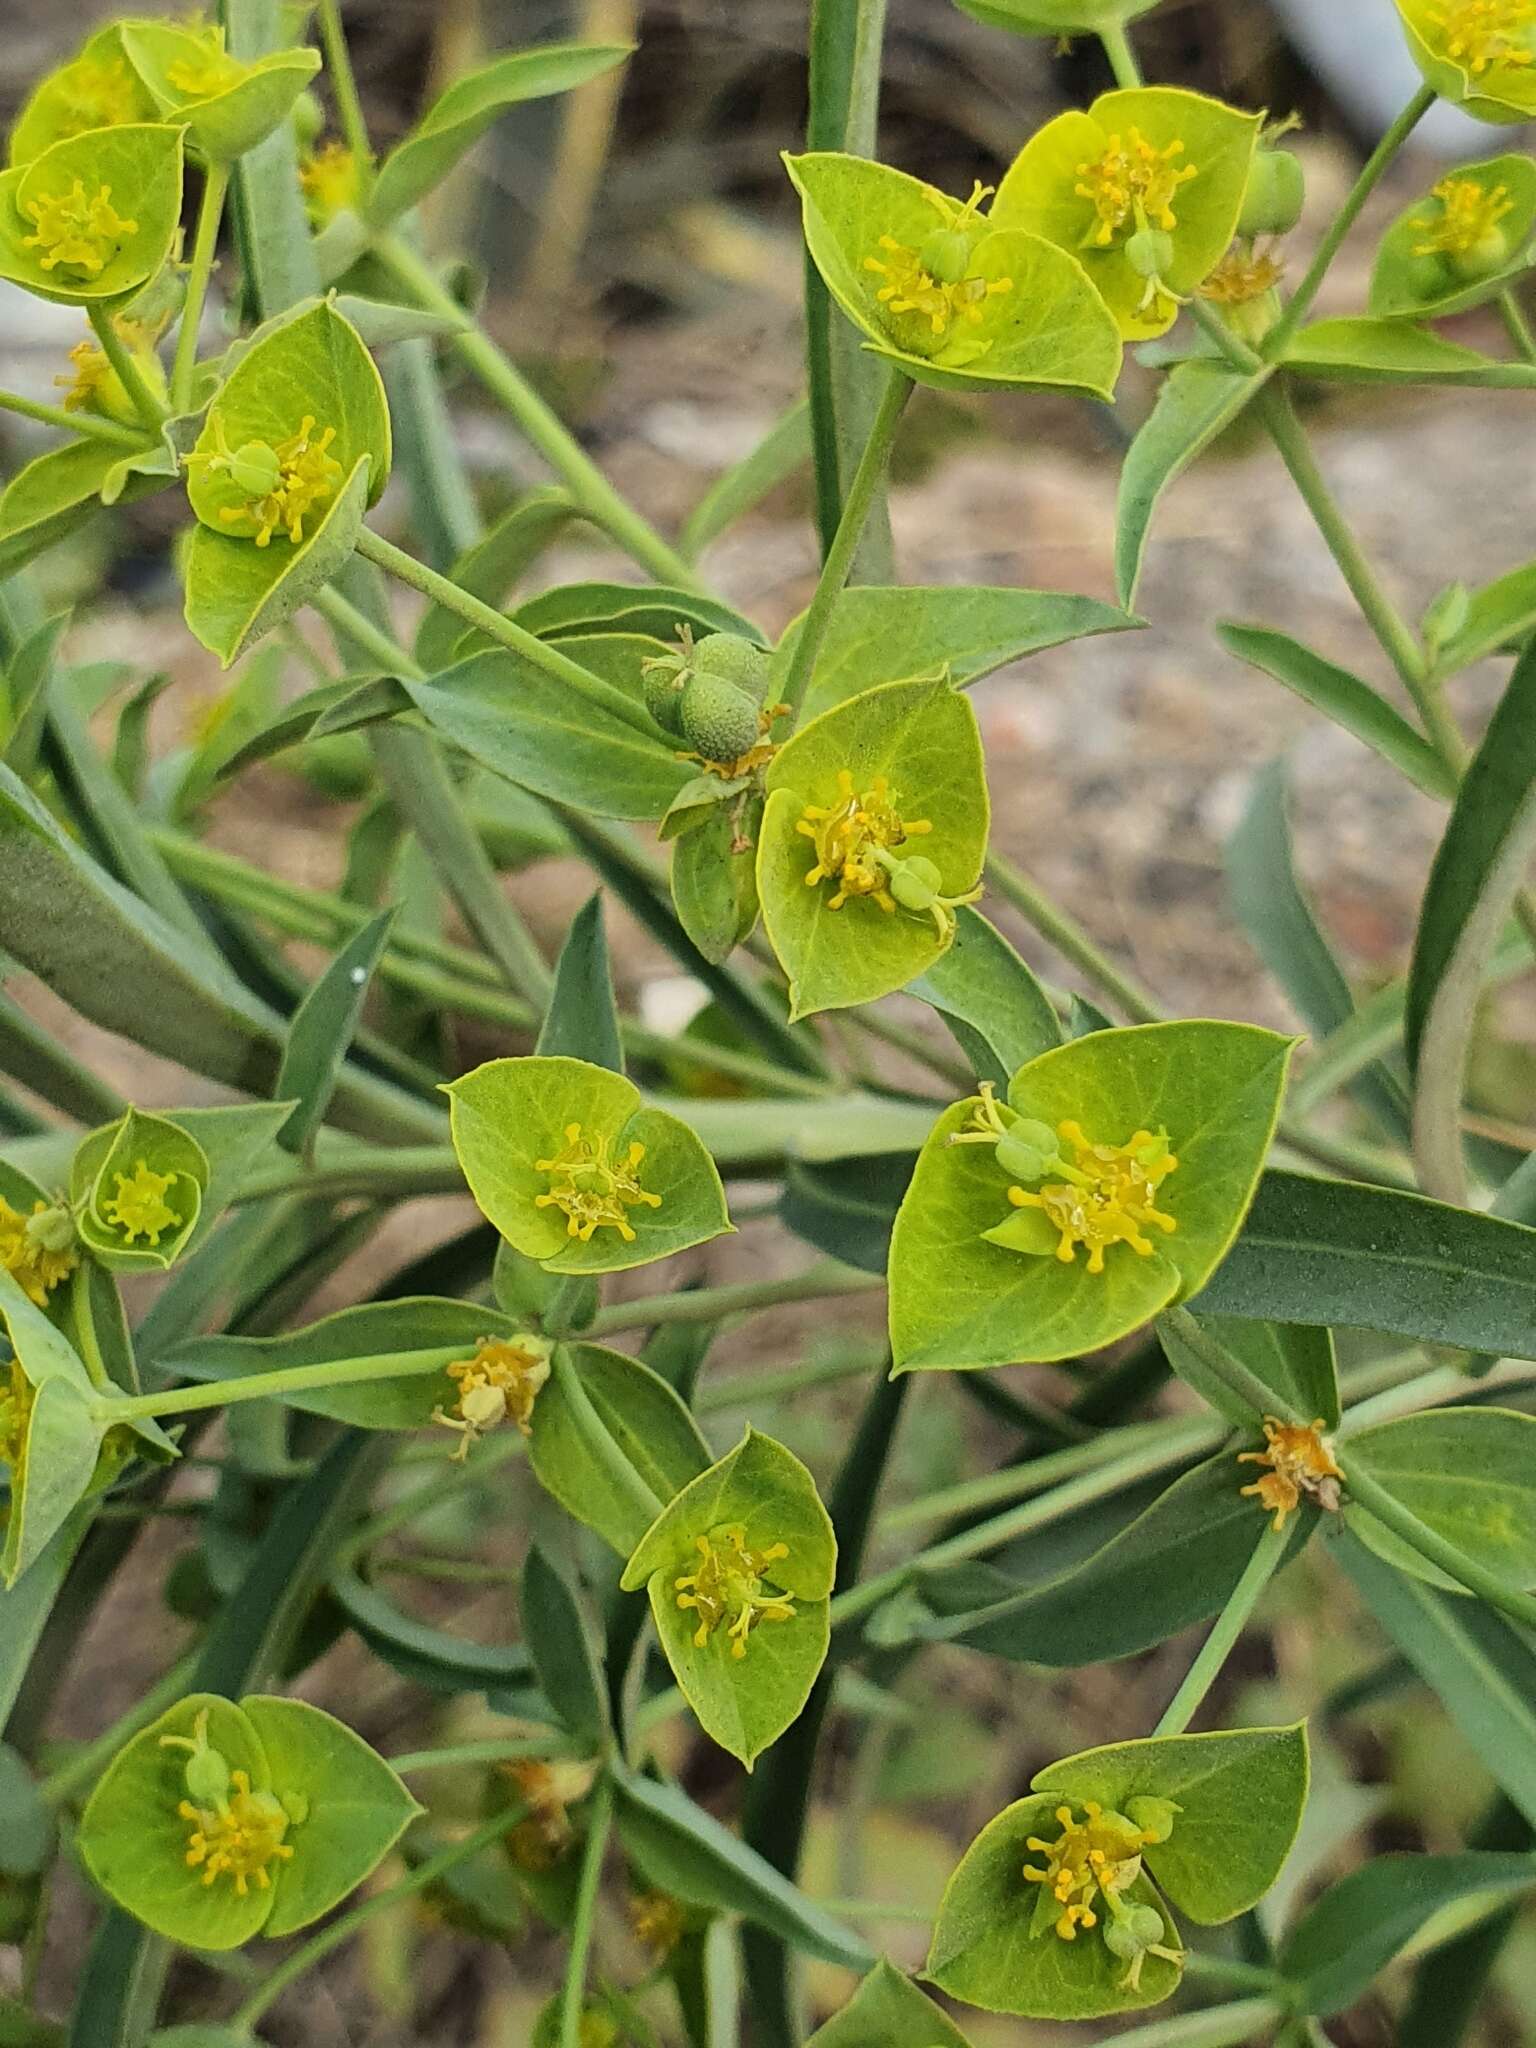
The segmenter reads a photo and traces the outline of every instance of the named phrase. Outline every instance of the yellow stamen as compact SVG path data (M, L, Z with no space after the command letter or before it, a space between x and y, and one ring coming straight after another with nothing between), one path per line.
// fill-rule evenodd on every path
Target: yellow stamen
M568 1218L568 1235L588 1243L598 1228L614 1227L625 1242L633 1242L636 1235L625 1211L640 1204L653 1209L662 1206L662 1197L641 1187L637 1176L647 1148L633 1141L619 1160L609 1160L610 1140L604 1134L585 1138L579 1122L565 1126L563 1147L550 1158L535 1161L535 1170L552 1176L550 1190L535 1197L536 1207L558 1207Z
M343 474L341 465L328 451L337 431L329 426L317 435L315 417L305 414L296 433L276 444L254 443L230 450L222 417L214 415L215 451L186 457L187 463L205 463L211 473L226 473L237 485L263 468L266 472L259 485L252 484L244 502L219 507L220 523L243 527L259 548L268 546L275 534L282 531L295 546L304 539L305 522L326 507L334 497Z
M1447 0L1447 4L1428 11L1427 21L1441 31L1443 54L1476 78L1495 67L1526 68L1536 61L1536 48L1530 32L1536 25L1536 0Z
M23 1465L32 1410L35 1399L35 1390L15 1358L10 1361L3 1392L0 1392L0 1459L11 1474L13 1489Z
M89 194L83 180L76 177L67 192L40 195L25 202L22 209L37 231L23 238L23 246L37 250L40 267L51 274L56 270L78 274L80 280L95 280L118 253L123 243L137 232L137 223L118 214L111 204L111 187L102 184Z
M62 68L51 81L60 111L53 139L65 139L84 132L133 122L144 118L144 98L125 60L84 57Z
M1157 151L1131 126L1127 138L1111 134L1101 158L1079 164L1077 194L1093 203L1097 221L1085 238L1085 246L1109 248L1121 234L1149 225L1170 233L1178 227L1173 202L1179 188L1199 175L1197 167L1175 162L1185 151L1185 143L1176 139Z
M1325 1425L1321 1417L1308 1426L1286 1424L1268 1416L1263 1421L1266 1449L1239 1454L1237 1462L1270 1467L1256 1482L1240 1489L1242 1495L1256 1497L1265 1511L1273 1513L1275 1530L1280 1531L1305 1496L1330 1513L1339 1510L1342 1473L1335 1460L1332 1440L1323 1433Z
M68 1211L35 1201L31 1218L25 1217L0 1197L0 1263L37 1307L47 1307L49 1295L77 1268L80 1257Z
M142 1235L151 1246L157 1246L164 1231L181 1228L186 1219L165 1198L179 1175L155 1173L142 1158L130 1175L115 1173L116 1192L101 1205L104 1219L121 1231L128 1245Z
M1142 1871L1141 1851L1158 1838L1118 1813L1105 1811L1096 1801L1086 1801L1083 1821L1074 1820L1072 1806L1062 1805L1055 1812L1062 1833L1054 1843L1029 1836L1026 1848L1047 1858L1045 1869L1024 1865L1022 1875L1027 1883L1045 1886L1049 1897L1062 1909L1053 1926L1059 1939L1075 1941L1079 1928L1090 1929L1099 1923L1093 1904L1102 1897L1107 1905L1133 1884Z
M685 1914L679 1902L665 1893L649 1892L633 1898L630 1904L630 1920L636 1938L659 1961L664 1961L676 1948L686 1929Z
M512 1339L481 1338L473 1357L451 1363L444 1369L459 1391L453 1415L436 1408L432 1419L461 1432L461 1440L454 1454L456 1461L467 1458L471 1444L503 1421L511 1421L523 1436L529 1436L535 1399L550 1375L550 1345L535 1335L520 1333Z
M1474 179L1452 175L1435 184L1431 197L1441 203L1438 214L1416 217L1410 224L1421 238L1413 244L1413 255L1468 255L1498 232L1499 224L1516 205L1504 184L1486 187Z
M299 168L299 181L312 225L323 226L345 209L357 209L361 195L361 178L356 156L341 141L331 139L302 159Z
M1199 297L1214 303L1237 306L1250 303L1276 288L1285 275L1285 266L1273 252L1245 252L1235 244L1199 289Z
M807 887L832 879L837 885L827 907L839 910L850 897L872 897L883 911L895 913L896 903L890 892L885 868L871 856L878 850L901 846L908 838L932 832L932 821L902 819L885 775L875 776L866 792L858 793L850 770L838 774L839 801L831 807L806 805L795 830L812 841L817 858L805 877Z
M925 347L942 343L957 322L974 328L981 327L987 302L1014 289L1011 277L989 280L970 274L971 245L983 226L979 209L992 190L978 181L963 206L938 193L927 194L944 224L915 249L884 233L877 244L883 255L866 257L863 268L885 280L875 297L892 317L915 316L919 331L926 325Z
M1065 1165L1068 1178L1043 1184L1037 1192L1010 1185L1007 1197L1015 1208L1040 1208L1061 1236L1055 1257L1065 1264L1074 1261L1078 1244L1089 1249L1088 1272L1103 1272L1107 1247L1124 1241L1139 1256L1150 1256L1156 1248L1142 1227L1150 1225L1170 1234L1177 1230L1177 1220L1153 1206L1160 1183L1179 1166L1168 1148L1166 1135L1138 1129L1124 1145L1099 1144L1088 1138L1074 1119L1059 1122L1056 1133L1073 1152L1070 1160L1057 1159L1058 1170Z
M248 1773L237 1769L230 1774L231 1794L216 1807L203 1807L183 1798L176 1811L190 1826L185 1861L189 1868L201 1868L203 1886L212 1887L220 1876L230 1876L238 1896L246 1896L252 1879L260 1890L270 1889L269 1868L274 1862L291 1860L295 1850L284 1841L291 1818L282 1801L270 1792L252 1792Z
M786 1544L777 1541L758 1551L747 1547L744 1527L736 1524L696 1538L701 1561L695 1571L674 1579L678 1608L696 1612L700 1620L692 1641L702 1649L721 1625L726 1622L733 1660L746 1657L749 1633L762 1622L794 1619L793 1600L763 1580L772 1565L790 1555Z

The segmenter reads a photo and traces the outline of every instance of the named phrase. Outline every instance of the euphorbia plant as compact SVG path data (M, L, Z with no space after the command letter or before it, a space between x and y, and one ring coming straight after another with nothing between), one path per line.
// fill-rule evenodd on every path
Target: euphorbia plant
M0 396L59 435L0 494L0 962L186 1078L139 1105L0 997L0 1457L8 1492L0 1601L0 1934L22 1944L9 2032L165 2048L249 2048L270 2007L371 1921L417 1897L458 1942L558 1935L562 1961L524 2016L544 2048L823 2048L965 2048L971 2012L1086 2023L1183 1999L1130 2041L1317 2042L1330 2015L1384 1995L1419 2045L1476 2005L1511 1909L1534 1886L1536 1188L1523 1129L1468 1115L1470 1057L1489 989L1529 964L1536 818L1536 566L1397 612L1330 493L1291 395L1300 379L1529 389L1536 162L1515 150L1451 166L1395 211L1358 311L1312 318L1332 258L1436 95L1502 126L1536 106L1536 0L1372 0L1425 78L1302 267L1303 164L1262 110L1142 79L1130 31L1154 0L959 0L990 31L1099 41L1115 86L1025 135L966 193L870 156L881 6L815 7L809 142L785 157L807 249L808 402L716 486L674 541L625 501L480 322L415 210L504 111L612 73L627 51L581 40L504 53L451 82L382 158L370 144L339 18L228 0L220 21L111 21L30 93L0 173L0 274L89 322L60 363L61 404ZM1280 777L1262 775L1231 854L1236 903L1313 1042L1238 1021L1175 1016L988 842L992 800L1025 802L1053 760L990 774L969 685L1044 647L1152 626L1131 609L1163 490L1242 416L1272 440L1404 693L1402 704L1292 631L1228 621L1223 643L1373 749L1449 815L1406 973L1360 1003L1293 873ZM1041 392L1119 406L1125 344L1151 341L1157 397L1130 433L1115 535L1118 595L868 581L891 454L921 387L1029 408ZM155 491L178 511L185 624L232 682L184 748L152 759L154 678L86 662L25 571L99 512ZM1498 1792L1466 1849L1370 1857L1307 1812L1309 1740L1343 1774L1332 1720L1413 1675ZM711 590L704 544L808 456L823 562L798 618L749 617ZM230 781L293 768L335 813L334 889L269 874L205 829ZM79 1646L162 1595L193 1638L123 1711L64 1741L55 1694ZM927 1923L927 1965L891 1944L868 1807L906 1779L945 1805L948 1882L895 1905ZM445 426L449 356L524 432L554 477L488 516ZM1255 1718L1228 1662L1280 1570L1309 1575L1287 1639L1326 1644L1328 1684L1291 1654ZM669 1034L611 970L604 907L617 902L676 964L702 1008ZM598 885L550 959L501 876L557 852ZM45 1971L52 1863L73 1854L99 1913L89 1955ZM586 525L630 558L628 577L521 589L553 542ZM1025 1707L1020 1753L966 1717L964 1673L991 1657ZM190 1986L163 1961L311 1930L276 1963ZM1039 1675L1115 1662L1116 1728L1088 1728ZM1485 738L1469 742L1453 685L1474 662L1516 657ZM800 1302L816 1326L721 1372L739 1320ZM386 1757L299 1687L382 1731L413 1711L430 1740ZM804 1838L820 1793L848 1896L831 1901ZM884 1288L889 1343L875 1351L831 1304ZM1487 305L1503 316L1507 354L1437 323ZM416 1198L459 1197L455 1237L424 1240ZM341 1697L325 1652L345 1633L370 1681ZM860 1409L815 1427L819 1389L858 1380ZM1036 978L1025 928L1052 943L1069 985ZM1281 1925L1326 1858L1357 1865ZM1118 819L1079 806L1072 829L1109 848ZM967 1403L991 1419L981 1473ZM494 1041L461 1057L455 1019Z

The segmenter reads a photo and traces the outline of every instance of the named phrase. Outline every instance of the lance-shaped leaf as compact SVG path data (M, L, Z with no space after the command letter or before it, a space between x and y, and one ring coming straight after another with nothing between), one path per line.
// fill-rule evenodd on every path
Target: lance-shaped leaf
M45 452L19 469L0 495L0 573L11 573L83 526L108 501L126 504L168 486L175 467L161 444L146 440L142 457L149 467L133 469L134 455L118 443L87 436Z
M125 299L157 274L169 257L180 224L183 160L181 128L153 123L138 123L72 136L50 145L31 161L0 174L0 275L47 299L66 304L108 304Z
M1448 340L1427 328L1402 319L1341 317L1316 321L1303 328L1286 351L1284 361L1310 376L1341 381L1412 384L1423 383L1529 389L1536 385L1536 367L1523 361L1507 363Z
M1278 1115L1291 1041L1251 1026L1198 1021L1095 1031L1026 1063L1012 1079L1007 1110L972 1097L943 1114L926 1143L895 1223L890 1264L892 1340L896 1370L972 1367L1075 1356L1129 1334L1170 1302L1196 1293L1229 1248L1251 1200ZM1054 1132L1059 1143L1051 1160L1038 1150L1013 1157L1011 1142L1043 1147Z
M1059 39L1119 26L1151 10L1159 0L955 0L961 11L990 26L1020 34L1049 36Z
M1149 339L1168 330L1180 305L1204 281L1231 243L1243 201L1262 118L1193 92L1159 87L1115 91L1100 97L1088 110L1062 113L1028 140L1003 180L992 208L992 222L1042 236L1079 259L1128 339Z
M214 1381L334 1365L338 1384L277 1391L275 1397L300 1410L368 1429L415 1430L444 1419L456 1427L466 1382L474 1379L477 1358L482 1361L479 1377L488 1378L482 1354L500 1347L503 1383L535 1404L547 1374L547 1347L531 1337L525 1323L491 1308L433 1297L416 1296L352 1307L276 1337L200 1336L189 1338L161 1352L159 1362L166 1373L198 1381ZM537 1364L521 1369L526 1388L512 1387L518 1365L511 1352L537 1356ZM480 1433L513 1413L506 1406L500 1416L490 1405Z
M966 2038L955 2025L915 1983L884 1958L861 1984L847 2005L812 2035L805 2048L889 2048L967 2048Z
M93 33L70 61L46 75L34 88L10 132L8 159L12 166L28 164L53 144L91 130L155 122L159 109L124 55L120 23L113 22Z
M1135 601L1154 513L1165 491L1216 437L1240 415L1273 373L1267 369L1248 375L1219 363L1197 359L1177 365L1164 381L1152 412L1137 432L1123 464L1117 502L1116 583L1121 602L1128 606Z
M1176 1989L1182 1972L1182 1943L1162 1899L1204 1925L1231 1918L1251 1906L1271 1886L1294 1840L1308 1790L1305 1730L1299 1726L1124 1742L1066 1759L1035 1775L1031 1795L1000 1813L973 1843L950 1880L935 1929L928 1971L951 1994L988 2009L1044 2018L1087 2018L1157 2003ZM1087 1859L1097 1848L1105 1859L1097 1868ZM1135 1908L1152 1909L1138 1929Z
M1466 1406L1396 1418L1347 1437L1346 1469L1357 1464L1421 1521L1517 1591L1536 1587L1536 1419L1514 1410ZM1346 1509L1347 1524L1365 1544L1395 1566L1452 1592L1466 1590L1360 1508Z
M170 1120L130 1109L120 1119L83 1139L72 1164L70 1191L81 1239L104 1266L120 1272L165 1270L182 1254L197 1227L210 1175L209 1160L198 1141Z
M768 798L759 839L758 886L768 936L791 981L792 1017L874 1000L924 973L952 943L955 903L965 901L979 884L990 820L983 757L974 711L944 680L926 679L869 690L814 719L779 750L764 777Z
M1037 979L1010 943L976 910L962 907L957 913L954 943L910 989L942 1015L979 1076L1002 1086L1019 1066L1061 1042L1062 1035L1056 1013Z
M1112 398L1123 354L1114 322L1077 257L1011 219L995 224L977 210L982 192L963 206L936 188L875 161L833 152L814 152L784 160L802 201L805 243L829 291L872 350L916 381L948 389L1054 388Z
M763 799L746 790L735 800L715 801L694 824L675 839L670 875L673 904L682 927L707 961L718 965L752 934L761 912L757 876L757 850L764 810Z
M227 1951L262 1932L274 1937L294 1932L321 1916L370 1874L420 1809L392 1769L342 1722L305 1702L257 1695L236 1704L212 1694L192 1694L129 1741L103 1773L82 1815L77 1842L91 1876L114 1901L157 1932L193 1948Z
M658 1635L676 1679L705 1732L747 1766L796 1719L825 1660L829 1636L829 1602L835 1574L837 1540L808 1470L780 1444L749 1429L739 1446L678 1493L639 1542L621 1581L627 1590L647 1587Z
M592 1443L592 1430L600 1428L657 1501L668 1502L711 1464L712 1454L690 1412L675 1390L646 1364L600 1345L570 1345L566 1354L577 1384L574 1400L563 1375L550 1379L533 1409L530 1458L539 1481L568 1512L593 1529L620 1555L628 1557L636 1539L635 1512L630 1495L617 1495L610 1474L605 1445Z
M574 1273L617 1271L654 1261L731 1230L718 1170L696 1134L678 1118L645 1105L637 1088L623 1076L575 1059L537 1057L491 1061L449 1085L453 1141L468 1184L484 1214L514 1248L554 1271Z
M1523 15L1511 20L1503 7L1449 8L1439 0L1394 0L1411 54L1425 80L1440 97L1460 106L1473 117L1498 124L1524 123L1536 115L1536 68L1531 65Z
M121 24L122 50L166 121L185 124L191 141L207 159L228 163L251 149L287 118L298 96L320 68L320 52L309 48L286 48L249 61L239 61L225 52L223 29L144 20Z
M367 204L367 219L375 226L387 225L440 183L505 109L522 101L564 92L614 67L629 55L628 45L553 43L504 55L456 80L381 165Z
M1498 297L1529 266L1531 237L1536 230L1536 162L1524 155L1508 154L1452 168L1428 193L1400 212L1381 241L1371 281L1367 311L1376 317L1440 318Z
M802 708L802 722L877 684L926 675L946 667L955 687L965 687L1000 668L1033 653L1084 637L1133 629L1142 623L1131 615L1095 599L1063 593L1008 588L936 586L915 588L859 585L844 589L834 607ZM799 636L800 619L787 628L776 652L774 673L782 679Z

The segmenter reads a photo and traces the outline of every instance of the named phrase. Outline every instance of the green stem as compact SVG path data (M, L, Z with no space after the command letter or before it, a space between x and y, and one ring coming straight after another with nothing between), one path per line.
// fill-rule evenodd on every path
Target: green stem
M140 451L149 446L142 431L90 412L73 411L61 406L35 400L0 389L0 411L6 411L89 438L106 440Z
M554 1379L570 1411L572 1422L582 1443L613 1488L638 1519L641 1532L658 1518L663 1506L610 1433L591 1400L564 1345L558 1345L553 1358Z
M1460 765L1465 761L1465 747L1447 721L1443 708L1425 689L1426 663L1416 638L1381 587L1323 475L1287 391L1273 383L1256 400L1260 416L1347 585L1389 659L1418 706L1433 740L1446 759Z
M1309 1419L1214 1338L1184 1307L1167 1309L1156 1321L1174 1330L1180 1342L1260 1420L1267 1416L1292 1425L1306 1426Z
M337 0L319 0L318 27L326 72L344 141L354 160L364 194L373 181L373 154Z
M788 1303L814 1301L879 1289L885 1285L883 1277L825 1260L800 1273L777 1280L741 1283L656 1295L618 1303L599 1310L582 1335L595 1341L618 1331L645 1329L669 1325L715 1322Z
M634 715L633 699L577 663L553 644L538 637L470 593L365 527L359 534L356 551L395 578L424 595L560 683L630 720ZM423 672L414 662L402 672L424 680Z
M332 585L326 585L308 601L336 631L355 643L359 649L373 659L383 673L419 681L426 680L425 672L400 642L371 619Z
M880 1604L918 1572L974 1558L1056 1522L1083 1506L1116 1495L1126 1488L1184 1463L1190 1451L1165 1444L1142 1446L1034 1499L915 1553L900 1564L861 1582L833 1599L830 1616L834 1626L845 1625Z
M605 1775L597 1783L587 1815L587 1828L570 1931L570 1944L559 2007L558 2048L581 2048L582 2026L588 1964L594 1932L596 1907L612 1817L613 1797L611 1780Z
M1124 90L1140 88L1143 82L1141 70L1123 21L1103 25L1097 32L1117 86Z
M1310 309L1334 259L1373 190L1401 148L1436 101L1434 89L1423 84L1391 126L1363 168L1355 184L1323 238L1309 268L1266 341L1265 354L1270 361L1281 360L1289 344Z
M374 245L374 254L421 306L451 319L457 328L448 341L464 363L513 418L524 435L566 485L585 513L658 580L690 591L701 588L693 568L614 489L563 424L502 351L479 329L462 330L463 309L442 286L427 264L398 236L384 235Z
M170 382L170 403L173 414L190 412L202 312L215 260L217 240L230 178L229 165L221 160L211 160L205 172Z
M584 1754L580 1746L552 1729L543 1734L501 1739L489 1739L406 1753L388 1758L391 1768L399 1775L406 1776L437 1769L509 1762L527 1758L546 1758Z
M1152 1732L1155 1737L1182 1735L1221 1671L1287 1549L1290 1531L1269 1526L1265 1529L1239 1581L1176 1692Z
M1386 1488L1349 1461L1346 1465L1345 1489L1347 1498L1357 1503L1414 1550L1501 1613L1528 1629L1536 1628L1536 1597L1510 1588L1505 1582L1421 1521Z
M354 1936L367 1923L432 1884L453 1867L503 1839L519 1819L519 1810L511 1807L483 1822L476 1830L422 1862L394 1884L362 1901L294 1950L245 1998L226 2024L229 2034L249 2034L276 1999L320 1960Z
M452 1348L381 1354L293 1367L202 1384L194 1384L151 1394L99 1398L92 1405L92 1416L107 1426L135 1418L154 1417L338 1387L432 1375L463 1356L464 1346Z
M1512 342L1523 360L1536 365L1536 336L1519 303L1515 291L1511 286L1500 294L1497 303L1501 317Z
M1211 305L1197 296L1189 301L1188 310L1194 321L1217 346L1231 366L1251 376L1268 369L1263 358L1240 337Z
M848 489L838 526L827 555L810 605L801 622L782 691L783 700L796 712L801 707L838 598L846 584L867 518L888 468L898 425L911 391L911 383L899 369L891 368L862 455Z
M97 303L87 306L87 316L101 348L150 433L158 437L167 413L166 408L150 389L113 323L113 315Z
M428 856L440 882L513 989L540 1014L546 1005L553 982L552 973L508 894L480 838L467 819L441 751L428 734L387 723L372 730L368 738L383 781L395 805Z
M188 1691L200 1652L194 1648L178 1660L130 1709L101 1734L78 1750L43 1780L40 1791L48 1805L60 1806L79 1788L90 1785L127 1741Z
M995 851L986 858L986 881L1070 962L1138 1024L1162 1021L1165 1013L1152 995L1130 976L1116 967L1070 914L1040 891L1021 870Z

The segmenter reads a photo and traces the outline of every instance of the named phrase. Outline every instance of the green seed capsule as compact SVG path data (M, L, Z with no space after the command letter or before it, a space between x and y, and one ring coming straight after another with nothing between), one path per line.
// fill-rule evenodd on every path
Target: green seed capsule
M936 229L918 248L918 259L922 267L936 282L956 286L964 279L969 266L973 244L970 236L958 228Z
M281 476L281 464L275 449L265 442L252 441L243 444L227 458L229 476L238 489L248 497L254 499L265 497L275 490Z
M688 681L681 696L681 731L690 748L707 761L729 764L750 750L759 737L758 708L751 698L735 685L711 674L695 673Z
M728 633L716 633L705 636L694 645L693 665L697 671L731 684L760 704L766 696L772 673L772 656L768 650L739 635Z
M1172 263L1175 251L1172 236L1163 229L1143 228L1134 233L1126 242L1125 253L1128 262L1137 275L1150 280L1163 278Z
M231 1780L227 1761L221 1752L210 1746L201 1744L194 1749L185 1766L185 1780L188 1797L198 1807L217 1810L227 1799Z
M1305 174L1300 161L1292 152L1281 150L1260 150L1254 159L1237 227L1239 237L1288 234L1299 223L1305 202Z
M675 735L681 735L682 692L689 673L681 664L658 657L642 666L642 686L645 704L650 714L664 730Z

